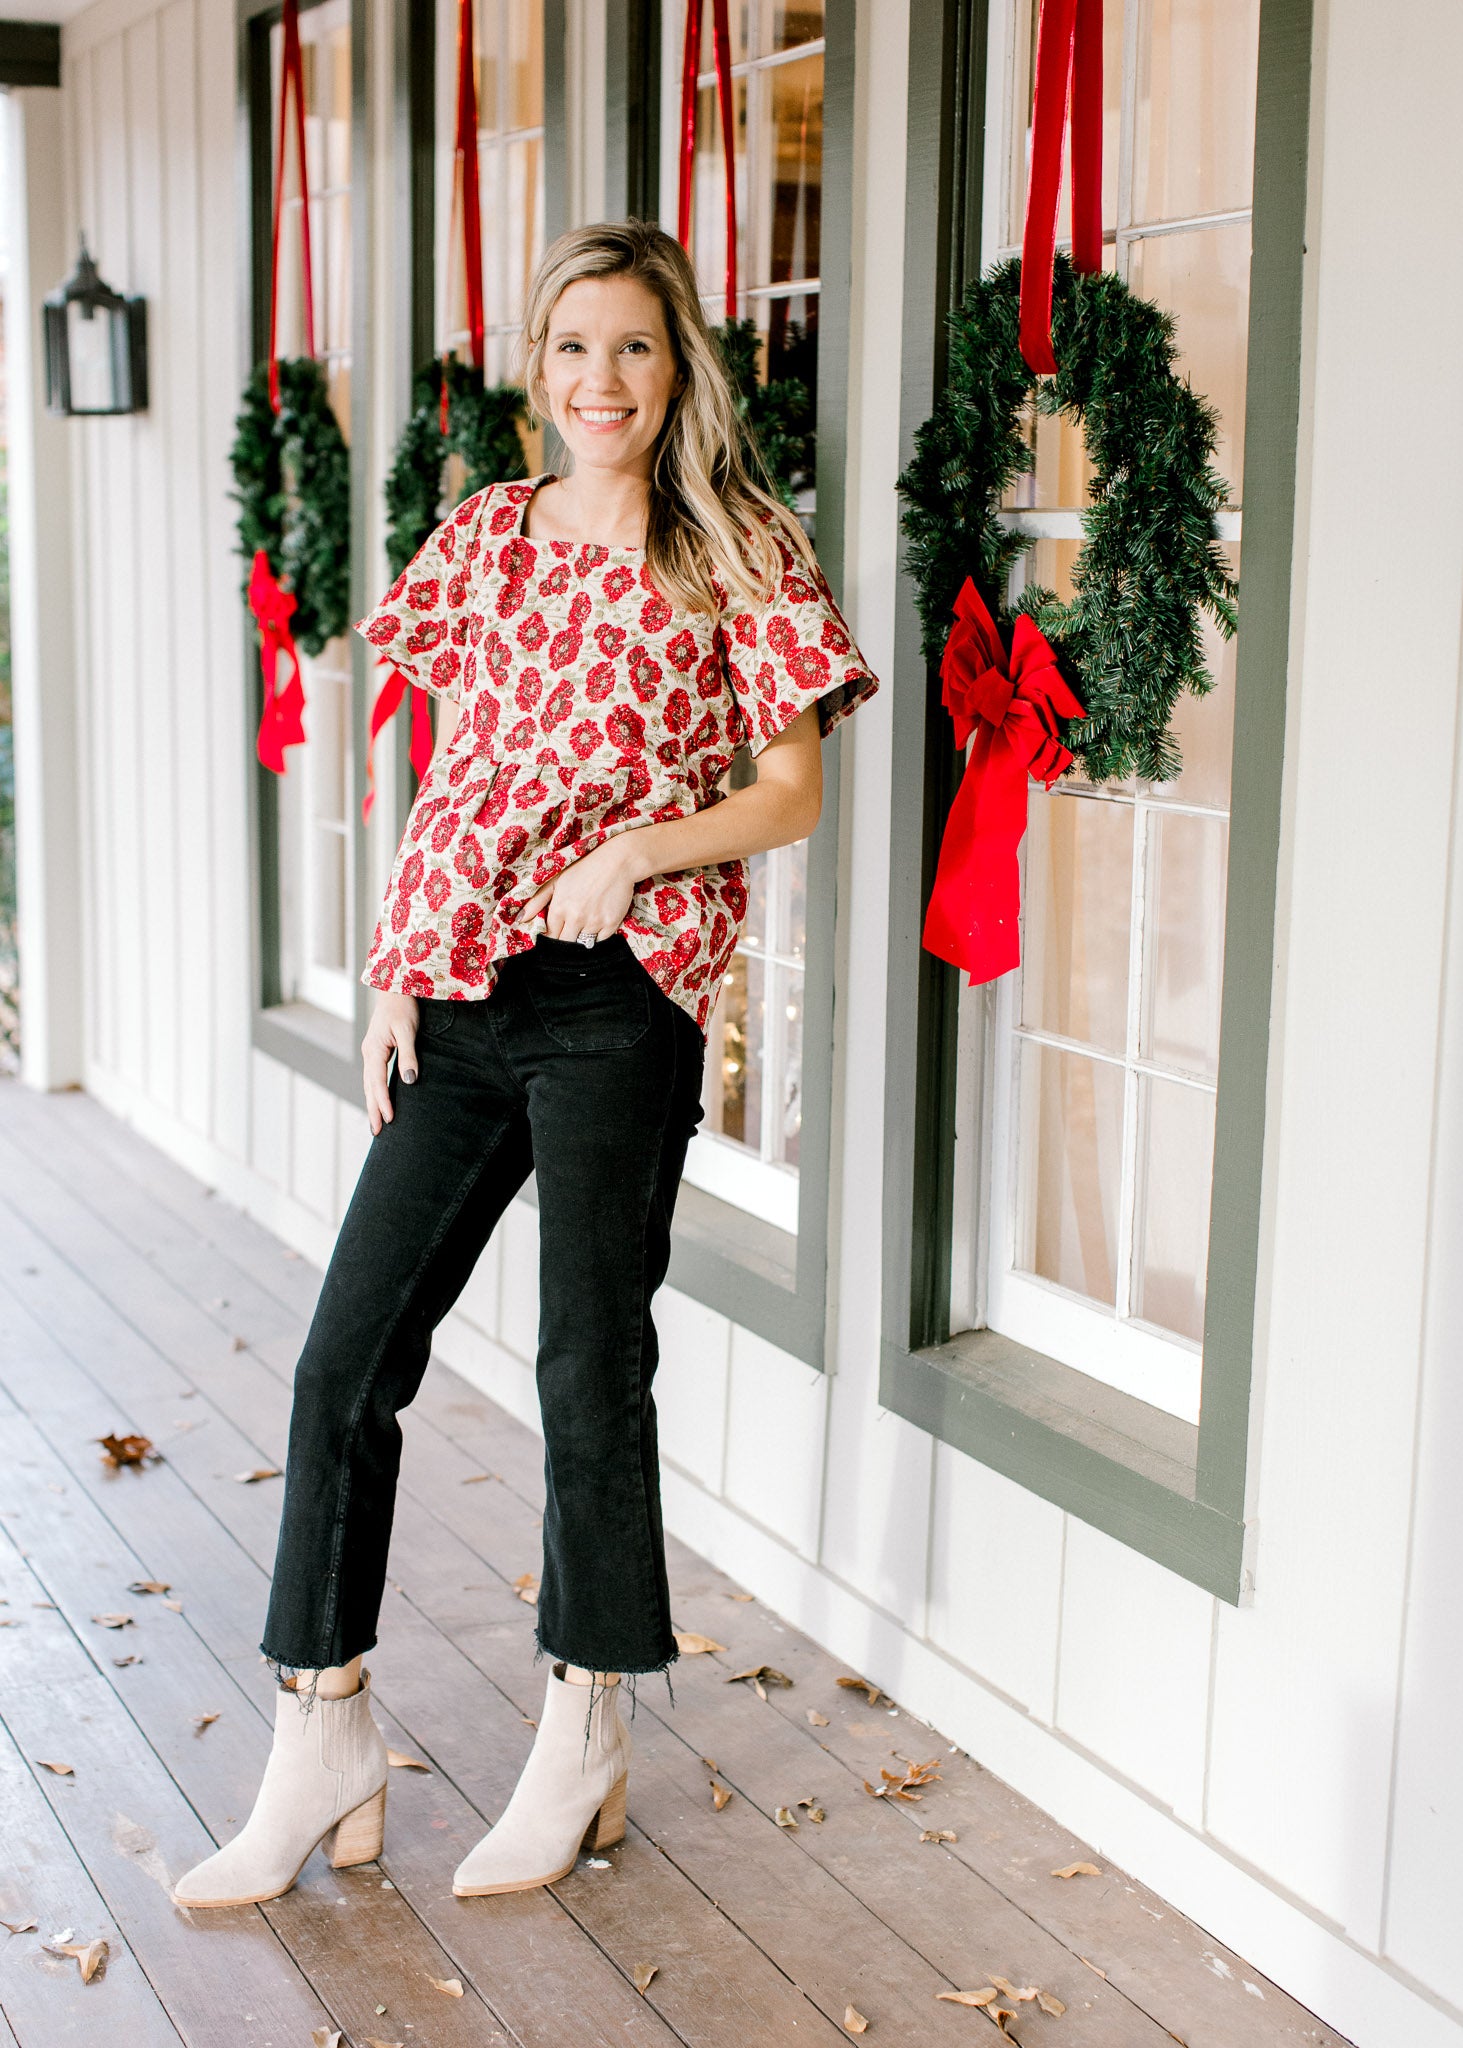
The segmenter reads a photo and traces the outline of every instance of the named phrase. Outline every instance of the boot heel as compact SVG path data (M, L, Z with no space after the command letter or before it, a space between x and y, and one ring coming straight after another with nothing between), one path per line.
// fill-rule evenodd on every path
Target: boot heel
M375 1861L380 1857L383 1848L386 1787L384 1783L377 1793L338 1822L327 1845L328 1859L332 1867L342 1868Z
M599 1851L623 1841L626 1831L626 1801L628 1772L617 1779L586 1832L583 1846L593 1851Z

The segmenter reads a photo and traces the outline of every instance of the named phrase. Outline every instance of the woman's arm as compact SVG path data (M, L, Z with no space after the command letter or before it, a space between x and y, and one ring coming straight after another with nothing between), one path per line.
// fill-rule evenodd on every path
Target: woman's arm
M621 831L559 873L526 903L525 920L543 909L548 935L575 938L583 931L616 931L627 912L637 883L650 875L715 864L802 840L815 828L822 806L821 731L815 704L807 706L759 755L757 782L686 818L655 822Z

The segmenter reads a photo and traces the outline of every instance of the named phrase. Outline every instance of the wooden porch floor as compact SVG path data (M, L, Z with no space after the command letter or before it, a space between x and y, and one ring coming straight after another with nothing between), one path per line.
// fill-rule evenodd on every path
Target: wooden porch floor
M375 1682L377 1711L391 1744L431 1767L393 1770L383 1862L337 1874L314 1854L294 1891L269 1907L189 1918L170 1903L166 1886L245 1818L267 1749L272 1680L256 1653L282 1483L237 1475L283 1464L290 1375L320 1281L316 1271L81 1095L45 1098L0 1081L0 1918L36 1928L0 1938L0 2048L337 2048L392 2042L419 2048L744 2047L847 2042L846 2011L865 2016L870 2043L937 2044L995 2039L989 2014L938 1999L1001 1976L1061 2000L1060 2016L1021 1999L1015 2037L1055 2048L1346 2048L1312 2014L906 1712L837 1685L847 1669L679 1544L671 1551L677 1625L729 1646L677 1665L673 1714L660 1682L646 1682L637 1708L627 1841L550 1890L495 1900L455 1901L450 1871L504 1804L529 1746L544 1677L514 1580L539 1568L540 1454L536 1437L438 1365L412 1413ZM862 1781L934 1758L940 1774L917 1804L869 1797ZM147 1434L165 1460L117 1472L102 1463L95 1439L110 1431ZM56 1938L109 1943L104 1968L84 1985L77 1961L47 1952ZM794 1680L764 1698L727 1675L765 1661ZM1059 1880L1053 1870L1085 1859L1101 1874ZM707 1757L733 1797L714 1810ZM145 1579L169 1582L167 1595L130 1590Z

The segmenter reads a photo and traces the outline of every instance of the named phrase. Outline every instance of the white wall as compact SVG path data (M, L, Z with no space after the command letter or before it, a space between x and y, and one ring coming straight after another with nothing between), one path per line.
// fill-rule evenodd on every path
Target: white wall
M1457 1735L1463 1502L1452 1476L1463 1425L1457 1366L1463 1201L1463 916L1455 826L1463 566L1463 394L1440 366L1463 320L1463 277L1447 252L1463 189L1463 137L1448 98L1463 59L1463 18L1443 0L1397 0L1382 40L1367 0L1319 0L1307 269L1307 382L1315 407L1302 441L1294 638L1257 1379L1258 1547L1254 1604L1231 1609L877 1407L877 1341L885 936L889 691L860 713L843 740L831 1373L821 1376L682 1296L660 1297L662 1434L670 1525L1366 2047L1463 2045L1463 1767ZM86 489L77 617L85 747L88 1086L318 1259L324 1255L366 1142L362 1116L247 1048L244 690L225 457L240 367L226 344L235 284L231 11L226 0L177 0L157 10L102 0L66 32L70 177L106 273L153 300L158 401L147 420L80 427ZM860 8L848 606L862 647L889 673L896 546L898 331L887 294L903 242L905 21L901 0ZM533 1212L515 1205L441 1340L446 1357L531 1420L536 1273ZM592 75L598 48L592 0L584 0L575 64ZM591 209L592 176L577 164L577 204Z

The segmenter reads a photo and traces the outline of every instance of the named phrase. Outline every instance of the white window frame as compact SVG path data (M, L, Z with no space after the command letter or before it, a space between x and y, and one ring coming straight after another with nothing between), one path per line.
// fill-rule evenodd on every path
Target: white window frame
M1126 1041L1122 1054L1105 1054L1084 1043L1070 1049L1125 1073L1121 1178L1118 1192L1116 1298L1112 1309L1013 1265L1020 1180L1017 1061L1022 1043L1064 1049L1069 1042L1046 1030L1021 1025L1021 971L1016 970L988 989L961 989L958 1031L955 1184L952 1224L951 1332L987 1327L1193 1424L1199 1420L1202 1346L1131 1315L1133 1251L1138 1228L1139 1103L1145 1075L1215 1094L1215 1075L1197 1076L1140 1058L1144 919L1149 861L1149 826L1154 813L1228 818L1228 808L1153 795L1141 784L1134 787L1060 790L1061 802L1124 802L1134 816ZM1013 220L1012 125L1022 117L1016 101L1026 82L1017 56L1030 32L1034 0L1008 0L991 8L987 66L985 191L999 197L983 219L981 268L1021 250L1006 237ZM1125 13L1117 229L1103 234L1124 277L1133 245L1152 236L1247 223L1252 209L1226 210L1135 227L1131 223L1132 163L1141 0L1129 0ZM1084 537L1078 508L1003 511L1003 524L1036 539L1079 541ZM1236 505L1216 521L1220 540L1239 542L1243 515ZM1025 561L1014 570L1009 597L1020 592Z

